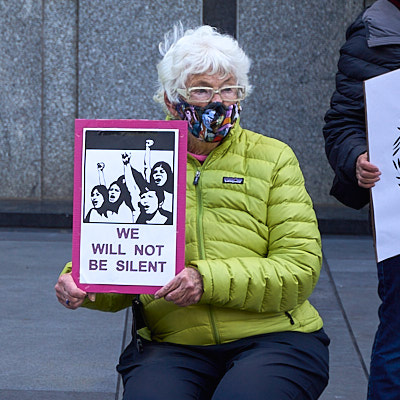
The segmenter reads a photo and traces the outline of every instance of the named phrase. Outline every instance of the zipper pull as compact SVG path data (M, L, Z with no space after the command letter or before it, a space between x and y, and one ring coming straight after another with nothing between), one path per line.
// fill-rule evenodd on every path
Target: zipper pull
M193 184L196 185L197 185L200 178L200 172L201 171L197 170L194 178Z
M289 312L285 312L285 315L289 318L291 326L292 325L296 324L295 323L290 313Z

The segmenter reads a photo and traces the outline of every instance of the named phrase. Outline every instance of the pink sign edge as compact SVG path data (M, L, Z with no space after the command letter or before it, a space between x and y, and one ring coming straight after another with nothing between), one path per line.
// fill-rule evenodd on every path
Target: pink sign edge
M82 163L83 141L83 128L101 128L174 129L179 129L178 150L177 206L176 251L176 265L175 274L179 273L184 268L185 256L185 225L186 203L187 135L187 122L180 120L127 120L123 119L119 120L111 119L75 119L74 180L73 209L72 259L72 276L78 287L87 292L100 293L148 294L153 294L162 286L118 285L82 284L79 282L80 258L80 233L82 217L82 198L81 194L82 186Z

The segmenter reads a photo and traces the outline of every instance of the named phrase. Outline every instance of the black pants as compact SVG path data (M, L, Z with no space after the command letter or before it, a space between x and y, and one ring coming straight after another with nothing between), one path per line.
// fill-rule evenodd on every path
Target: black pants
M124 400L150 400L161 399L165 400L208 399L218 400L227 399L263 399L272 400L301 399L317 399L328 383L329 357L328 349L329 339L323 331L323 330L309 334L296 332L282 332L250 337L226 344L209 346L188 346L144 341L144 351L139 354L132 342L122 354L117 369L122 376L124 384Z
M400 337L399 333L400 329L400 256L396 256L382 261L377 264L379 283L378 291L381 302L379 309L379 319L380 323L377 330L372 351L369 381L368 400L396 400L400 398Z

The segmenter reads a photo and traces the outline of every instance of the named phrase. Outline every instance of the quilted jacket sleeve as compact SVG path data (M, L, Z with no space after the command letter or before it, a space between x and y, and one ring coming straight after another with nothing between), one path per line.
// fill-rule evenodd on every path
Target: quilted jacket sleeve
M102 311L111 312L116 312L131 306L133 298L136 296L134 295L123 294L115 293L96 293L96 300L93 302L86 298L81 307ZM72 269L72 263L70 262L65 265L65 266L61 274L70 273Z
M318 280L321 266L321 249L320 238L315 215L310 198L304 186L304 180L297 161L290 147L285 147L280 156L275 168L268 204L267 225L269 229L269 242L268 253L266 257L248 257L193 261L192 263L202 275L204 284L204 293L200 302L218 306L233 308L255 312L273 312L288 311L303 303L310 295Z
M355 173L356 160L359 155L367 151L364 102L363 81L372 75L376 75L379 68L367 59L371 56L371 50L367 47L366 30L360 16L348 30L346 42L341 49L336 78L336 89L331 98L330 108L325 115L325 124L323 131L325 142L325 149L329 162L335 173L335 178L331 193L341 202L354 208L360 208L369 202L369 191L358 186ZM345 200L350 195L351 191L351 197L358 199L360 204L352 204Z

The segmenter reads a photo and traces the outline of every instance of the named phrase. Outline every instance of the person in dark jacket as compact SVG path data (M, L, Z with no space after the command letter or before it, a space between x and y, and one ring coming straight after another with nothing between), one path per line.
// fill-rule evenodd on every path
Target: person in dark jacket
M327 157L335 173L331 194L344 204L357 210L369 203L370 190L380 178L379 167L368 162L363 84L365 80L400 68L400 0L378 0L361 14L348 29L346 35L346 43L341 47L336 78L336 90L331 99L331 105L325 116L325 125L323 130ZM400 393L400 255L378 263L379 287L378 292L382 302L379 311L380 322L376 335L372 352L368 393L368 399L399 399Z

